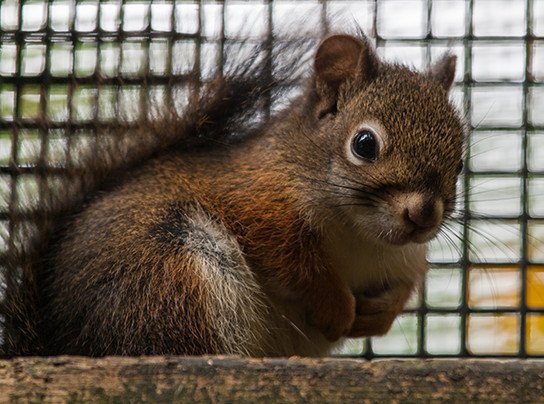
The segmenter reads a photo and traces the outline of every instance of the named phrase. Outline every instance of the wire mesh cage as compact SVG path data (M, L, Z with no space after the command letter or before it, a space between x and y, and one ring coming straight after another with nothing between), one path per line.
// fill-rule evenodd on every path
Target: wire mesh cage
M459 183L461 215L429 247L430 270L425 284L385 337L350 341L340 354L371 357L392 356L544 356L544 0L454 0L268 1L2 1L0 5L0 197L0 230L7 241L0 251L3 255L18 236L18 228L27 224L18 213L20 205L40 201L42 167L62 169L90 144L89 140L101 134L101 126L122 117L130 119L146 112L151 101L164 102L181 111L189 100L188 76L205 81L222 69L227 45L243 38L274 41L295 26L297 33L313 38L356 24L372 37L381 56L424 68L449 48L458 56L458 68L452 98L465 115L472 130L467 147L467 163Z

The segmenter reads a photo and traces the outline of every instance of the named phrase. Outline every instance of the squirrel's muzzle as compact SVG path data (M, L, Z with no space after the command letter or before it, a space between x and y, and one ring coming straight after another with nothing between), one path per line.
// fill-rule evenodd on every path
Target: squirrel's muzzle
M433 228L439 225L442 220L444 211L444 204L441 199L433 197L428 197L418 193L412 193L407 195L404 201L403 219L407 225L412 226L416 229L421 229L421 230Z

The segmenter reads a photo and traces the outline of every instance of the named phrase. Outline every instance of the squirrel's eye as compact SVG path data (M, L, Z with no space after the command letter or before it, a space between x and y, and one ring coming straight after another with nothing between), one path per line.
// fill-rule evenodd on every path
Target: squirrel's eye
M357 133L354 137L352 141L352 150L353 154L359 158L370 161L375 161L378 156L378 143L375 134L371 130L365 129Z

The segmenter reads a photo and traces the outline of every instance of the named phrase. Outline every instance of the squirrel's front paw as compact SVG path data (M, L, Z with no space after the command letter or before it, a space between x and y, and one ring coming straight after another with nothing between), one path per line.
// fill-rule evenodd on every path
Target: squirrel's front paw
M356 296L356 314L353 326L347 336L354 338L370 336L383 335L388 332L395 319L398 315L402 311L407 300L410 295L411 289L403 285L398 287L388 290L377 296L370 297L363 294Z
M333 342L346 335L352 330L355 318L355 298L351 292L346 291L339 296L335 296L328 299L322 299L319 304L313 307L310 317L311 323L322 332L329 341Z

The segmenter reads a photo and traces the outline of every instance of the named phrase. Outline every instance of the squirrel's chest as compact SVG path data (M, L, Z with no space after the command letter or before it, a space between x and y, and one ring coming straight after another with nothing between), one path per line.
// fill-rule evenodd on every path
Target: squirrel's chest
M361 291L369 287L380 286L399 280L414 281L421 277L425 274L427 267L425 256L426 252L426 245L410 244L403 246L395 246L379 245L369 242L348 229L342 228L336 228L325 234L323 244L326 254L330 258L332 266L353 291Z

